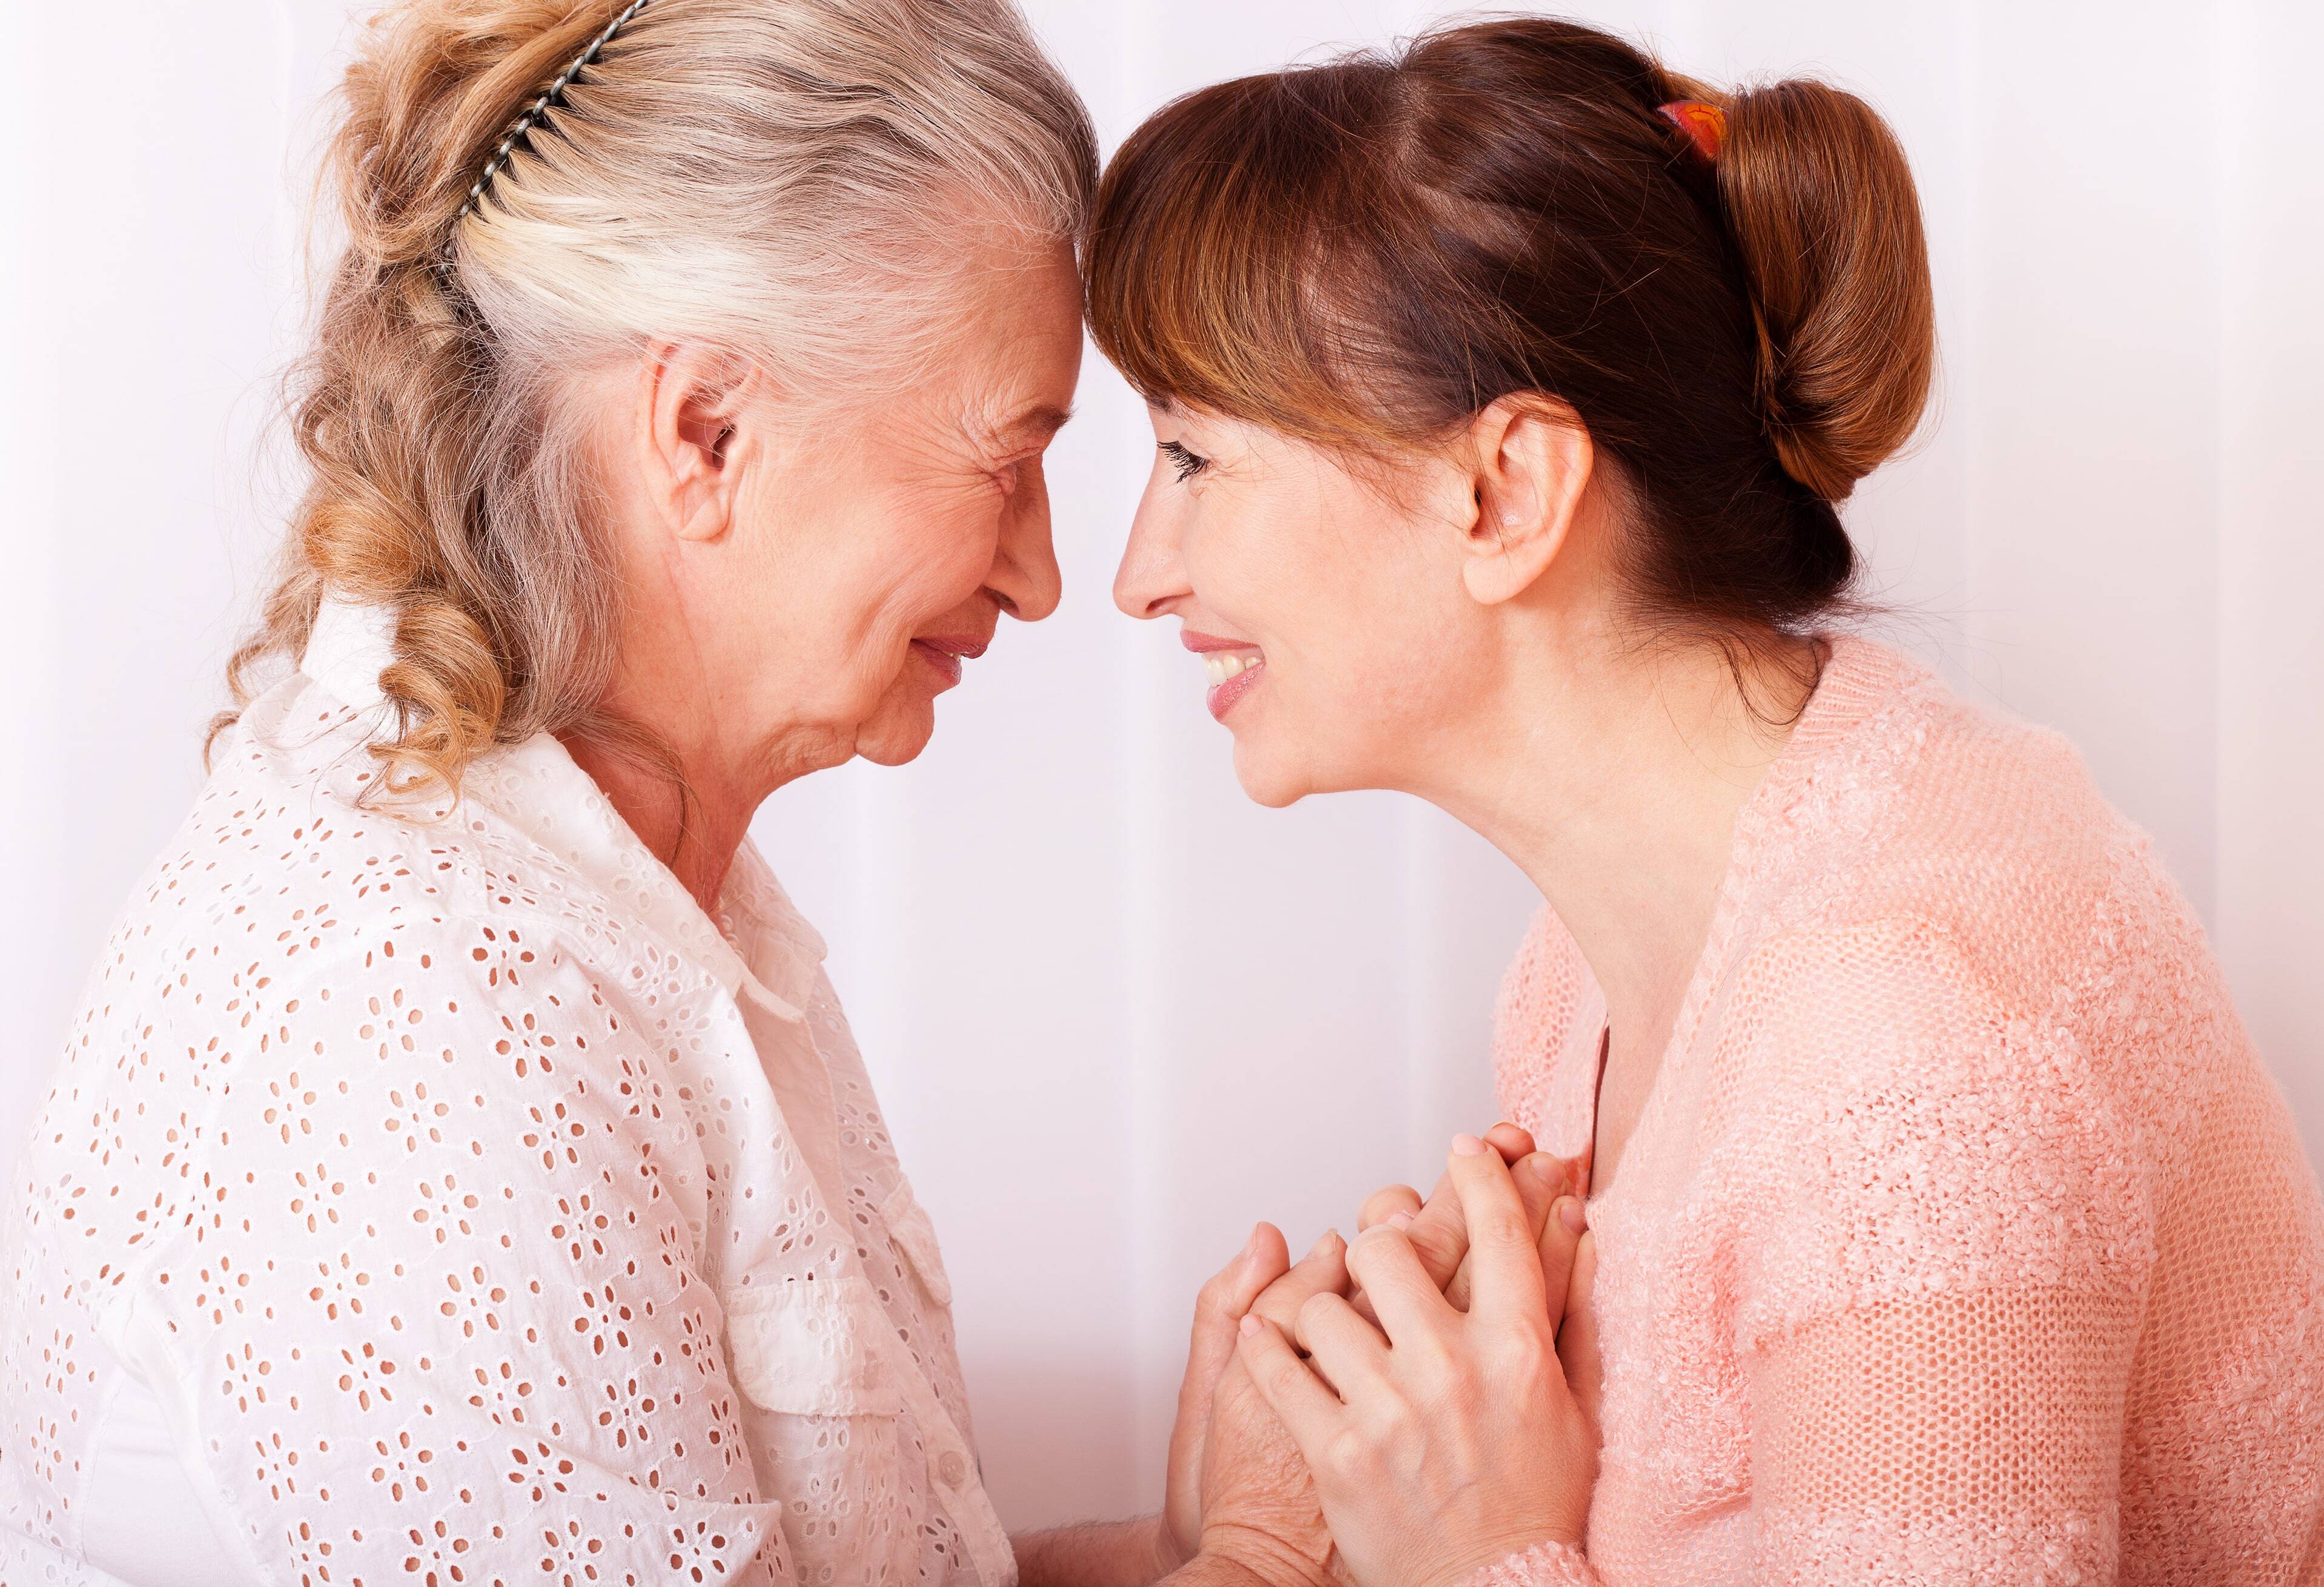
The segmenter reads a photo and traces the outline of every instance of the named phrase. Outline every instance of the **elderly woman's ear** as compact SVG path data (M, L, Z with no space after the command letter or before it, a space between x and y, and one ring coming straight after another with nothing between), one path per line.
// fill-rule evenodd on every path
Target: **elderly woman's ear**
M659 521L679 540L714 542L731 529L744 454L756 449L760 440L747 399L756 383L751 366L721 349L692 343L650 346L640 365L636 458L641 476Z

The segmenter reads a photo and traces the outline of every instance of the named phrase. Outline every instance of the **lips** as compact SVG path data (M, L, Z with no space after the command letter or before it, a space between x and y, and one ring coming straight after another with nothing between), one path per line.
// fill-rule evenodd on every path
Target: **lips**
M958 683L962 676L964 659L974 659L983 654L990 645L990 639L970 636L930 636L914 638L909 647L943 678L946 687Z
M1259 683L1267 665L1264 652L1259 647L1241 641L1189 630L1181 633L1182 645L1204 658L1210 683L1205 702L1213 717L1223 721L1228 711Z

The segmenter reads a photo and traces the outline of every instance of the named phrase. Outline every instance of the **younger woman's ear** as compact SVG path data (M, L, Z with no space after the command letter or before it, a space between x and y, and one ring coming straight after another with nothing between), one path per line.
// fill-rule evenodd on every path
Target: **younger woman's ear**
M659 344L649 348L641 369L639 449L643 473L667 529L678 540L714 542L732 527L735 511L737 438L741 431L743 380L728 354L704 345Z
M1472 420L1474 518L1467 527L1463 583L1473 599L1487 606L1506 602L1530 590L1554 562L1569 538L1593 468L1594 450L1588 430L1570 408L1532 393L1498 399Z

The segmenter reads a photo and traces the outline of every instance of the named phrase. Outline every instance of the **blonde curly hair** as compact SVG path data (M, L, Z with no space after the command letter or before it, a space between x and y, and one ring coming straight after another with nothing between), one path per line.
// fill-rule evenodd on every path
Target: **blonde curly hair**
M213 744L275 666L300 655L325 593L395 610L394 661L380 680L399 720L374 748L392 787L459 786L463 768L487 748L543 730L629 733L596 711L613 668L614 583L585 457L586 414L567 398L580 374L659 340L700 339L751 358L798 403L845 405L894 388L945 317L962 228L1015 225L1034 236L1081 242L1098 173L1088 114L1009 0L657 0L633 15L511 153L468 214L469 190L512 122L620 12L617 0L407 0L371 22L344 79L324 172L348 239L330 274L313 341L288 380L290 427L309 474L258 625L227 666L235 705L211 725Z

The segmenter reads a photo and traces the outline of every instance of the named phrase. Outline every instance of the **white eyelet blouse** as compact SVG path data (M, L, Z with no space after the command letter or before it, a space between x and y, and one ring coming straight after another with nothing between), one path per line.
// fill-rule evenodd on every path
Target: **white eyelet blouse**
M12 1192L0 1279L0 1582L111 1583L176 1555L184 1569L155 1579L280 1583L1014 1583L1012 1551L979 1479L936 1241L904 1177L822 963L823 946L746 842L714 923L550 736L494 752L474 768L456 807L385 801L365 744L387 717L377 683L393 619L381 610L327 602L300 672L251 704L188 822L145 879L105 950Z

